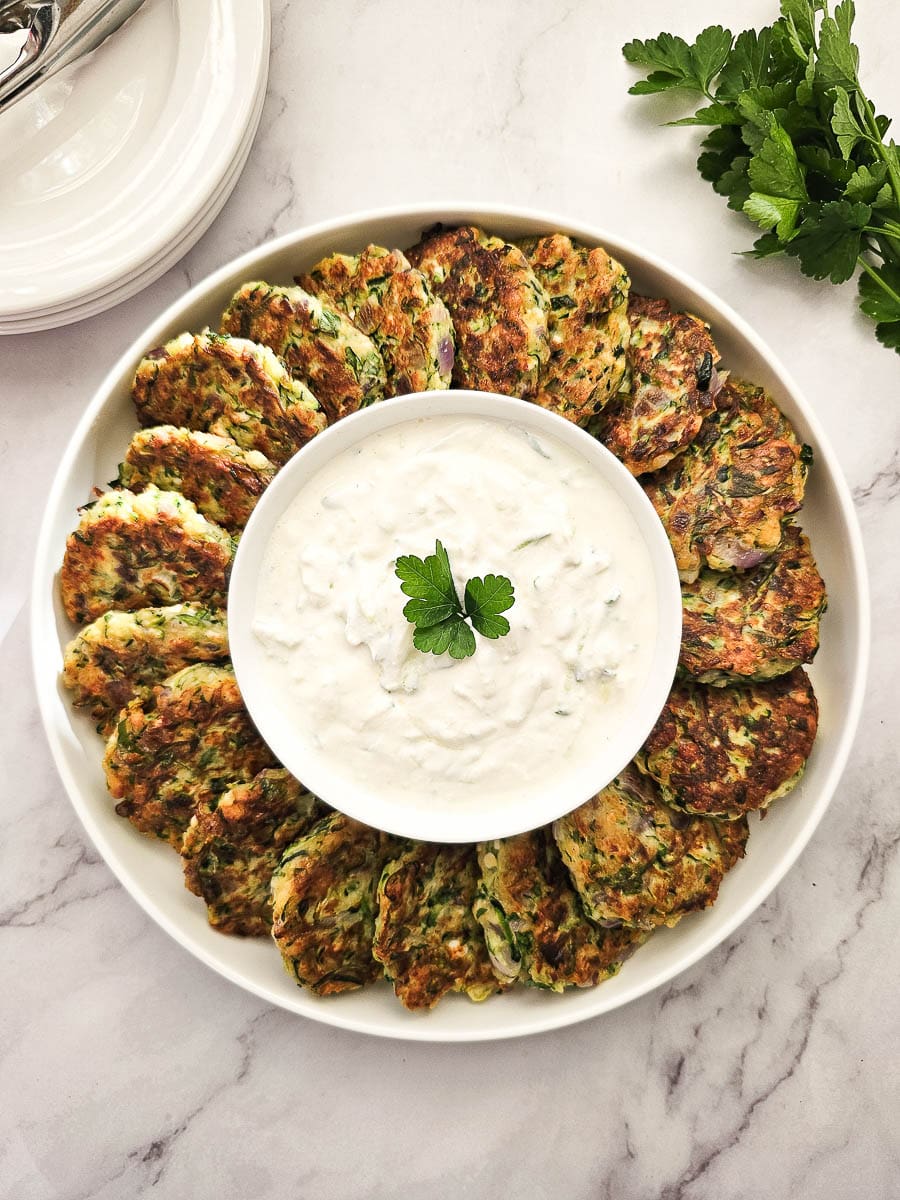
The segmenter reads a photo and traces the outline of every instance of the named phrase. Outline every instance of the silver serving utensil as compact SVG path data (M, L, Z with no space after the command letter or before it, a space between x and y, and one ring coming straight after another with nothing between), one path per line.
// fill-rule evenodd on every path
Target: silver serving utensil
M60 70L97 47L123 24L142 4L144 0L0 0L0 35L27 32L16 59L0 71L0 112L22 98Z

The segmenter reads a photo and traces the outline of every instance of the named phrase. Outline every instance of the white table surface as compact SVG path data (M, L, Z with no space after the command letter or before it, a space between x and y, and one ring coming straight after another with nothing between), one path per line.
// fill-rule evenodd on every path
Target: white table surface
M900 1013L896 946L900 899L897 700L900 365L854 312L854 290L803 280L790 263L752 263L732 253L750 242L750 229L695 175L696 133L656 128L669 105L625 96L632 74L618 54L623 41L668 29L689 34L718 19L739 27L771 20L775 0L618 3L613 0L446 0L440 5L389 0L275 0L270 86L260 132L243 177L215 226L178 266L136 298L93 320L48 333L0 339L0 691L0 813L0 1195L15 1200L139 1197L430 1197L666 1198L811 1197L874 1200L900 1192ZM872 574L875 654L861 732L838 794L813 840L782 885L733 938L665 989L596 1021L527 1041L460 1047L384 1042L320 1027L249 997L192 959L139 911L87 842L57 778L39 722L26 647L28 577L42 501L71 428L106 370L153 316L198 278L271 235L354 209L427 199L538 205L621 232L691 272L732 302L789 364L830 435L857 499ZM863 0L857 27L867 91L900 120L899 15L891 0Z

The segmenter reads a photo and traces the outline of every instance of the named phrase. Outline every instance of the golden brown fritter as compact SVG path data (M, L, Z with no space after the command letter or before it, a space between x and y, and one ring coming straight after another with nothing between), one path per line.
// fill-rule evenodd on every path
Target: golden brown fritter
M276 467L258 451L243 450L230 438L172 426L156 426L136 432L119 467L119 485L137 493L150 482L161 489L179 492L195 504L199 511L210 520L229 530L243 529L260 497L275 475Z
M381 971L372 954L376 909L376 885L386 860L397 847L394 839L335 811L322 819L287 849L272 878L273 934L287 970L298 983L323 996L359 988L381 977Z
M472 226L449 229L435 228L406 253L412 264L423 272L433 290L447 306L453 321L456 337L456 356L453 371L453 384L461 388L491 391L533 400L537 393L540 373L549 356L548 321L549 299L521 250Z
M385 363L372 340L363 333L333 304L298 287L285 288L261 282L250 282L243 285L233 297L222 319L222 333L250 338L269 347L282 358L292 374L310 386L330 423L384 398L386 386Z
M623 266L609 256L602 247L589 248L559 233L521 240L520 246L550 299L549 326L550 357L542 372L535 402L582 426L618 392L626 366L626 347L630 334L627 307L630 280Z
M370 338L383 356L387 377L387 394L396 395L443 389L450 387L454 356L454 337L452 321L444 303L433 294L423 274L411 265L401 251L370 245L359 255L334 254L322 260L308 274L297 277L297 283L311 294L324 297L346 313L355 326Z
M730 819L763 808L790 791L801 778L817 732L818 709L811 683L801 667L771 682L719 688L687 682L676 684L658 720L636 761L659 784L663 797L672 806L691 813Z
M774 552L781 540L784 519L801 508L811 451L799 442L792 427L763 388L729 379L717 396L716 408L689 449L660 473L641 482L666 528L682 581L694 582L704 564L721 571L753 569Z
M632 294L628 303L628 318L631 329L626 351L628 370L627 389L609 404L597 428L602 441L635 476L659 470L684 451L696 437L706 416L713 411L718 379L714 369L720 358L706 324L689 313L673 312L667 301Z
M193 601L215 609L225 607L228 576L235 547L228 532L203 517L192 503L179 494L149 486L139 496L121 488L109 492L83 508L79 528L69 536L60 577L61 594L67 617L76 622L92 621L110 609L128 610Z
M186 887L205 901L210 925L224 933L248 936L268 934L272 924L271 878L287 846L304 834L325 812L324 806L283 767L262 770L249 782L236 784L221 796L199 805L184 835L181 847Z
M258 734L244 706L232 668L195 663L179 671L153 690L152 700L135 699L122 711L107 746L104 761L108 789L117 801L116 813L129 819L139 831L165 840L177 849L198 805L209 803L237 783L250 781L260 770L275 765L275 759Z
M631 765L593 799L553 824L553 833L563 859L589 916L599 923L613 927L623 925L648 931L660 925L674 925L687 913L708 907L715 901L724 875L743 854L748 832L746 822L715 822L678 813L664 805L654 782Z
M622 963L644 939L643 933L624 929L601 929L587 919L548 827L478 845L481 878L473 910L481 926L494 969L500 978L512 983L518 981L562 993L567 986L590 987L617 973Z
M107 736L112 732L119 712L133 699L150 700L153 686L192 662L225 660L229 652L225 610L211 610L195 604L180 604L166 607L145 608L132 612L109 611L82 629L65 649L63 683L74 692L73 702L77 707L88 707L99 731Z
M760 565L745 572L726 574L703 569L695 582L682 585L683 619L680 665L684 673L699 682L723 685L733 682L762 681L787 673L799 664L812 662L819 646L819 619L826 606L826 593L805 535L793 524L787 523L778 549Z
M132 387L132 396L141 426L170 425L194 429L233 439L242 449L258 451L278 467L325 427L326 420L316 398L301 381L293 379L284 364L268 347L245 339L229 337L207 331L197 335L185 333L149 353L139 364Z
M500 982L493 971L481 930L472 911L478 883L478 867L474 846L414 843L385 866L378 888L378 911L373 952L402 1003L410 1010L431 1008L448 992L462 992L478 1002L500 989Z

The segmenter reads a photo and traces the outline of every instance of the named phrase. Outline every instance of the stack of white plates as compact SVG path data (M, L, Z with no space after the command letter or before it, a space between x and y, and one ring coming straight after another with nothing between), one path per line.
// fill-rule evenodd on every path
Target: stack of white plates
M20 333L46 329L92 316L137 293L172 266L204 233L227 200L247 159L261 114L266 88L269 51L269 0L148 0L133 18L96 51L46 82L42 87L0 115L0 333Z

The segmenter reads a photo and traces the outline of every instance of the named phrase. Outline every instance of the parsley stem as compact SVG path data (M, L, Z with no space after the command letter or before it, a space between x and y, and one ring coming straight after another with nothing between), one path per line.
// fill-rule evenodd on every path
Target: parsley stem
M867 225L862 228L862 232L869 233L876 236L887 237L895 241L900 241L900 226L893 222L885 222L884 226L873 226Z
M860 255L857 260L857 262L864 272L870 276L888 296L890 296L900 307L900 295L890 287L881 275Z
M872 142L877 155L885 165L897 206L900 208L900 175L896 163L896 154L892 154L885 145L870 102L857 83L857 100L863 110L867 124L873 135Z

